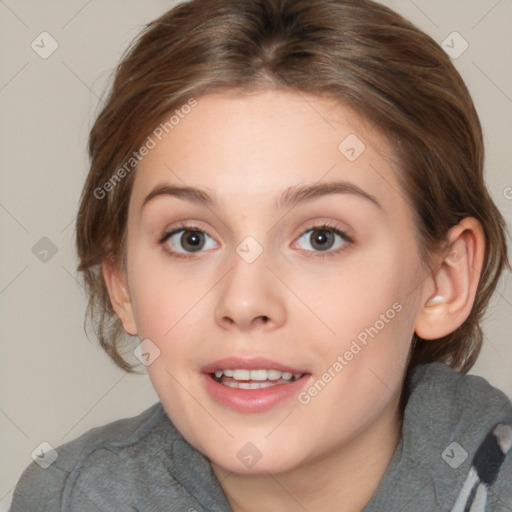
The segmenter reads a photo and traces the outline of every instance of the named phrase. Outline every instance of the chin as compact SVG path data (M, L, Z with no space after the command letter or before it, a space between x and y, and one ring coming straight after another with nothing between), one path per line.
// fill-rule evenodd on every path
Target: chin
M294 457L288 457L287 455L277 456L275 454L271 457L265 457L263 454L260 459L252 462L248 460L244 461L234 460L230 457L222 456L207 459L226 472L234 473L240 475L251 475L255 476L260 475L288 473L301 466L301 462Z

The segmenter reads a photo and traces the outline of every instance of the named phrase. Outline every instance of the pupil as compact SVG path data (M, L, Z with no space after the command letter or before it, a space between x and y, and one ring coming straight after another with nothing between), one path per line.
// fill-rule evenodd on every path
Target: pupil
M197 231L191 231L185 232L182 236L182 244L184 249L194 252L200 250L204 242L203 238L203 234Z
M332 232L325 230L313 230L311 237L312 246L318 249L323 250L329 249L332 245L334 241L334 236Z

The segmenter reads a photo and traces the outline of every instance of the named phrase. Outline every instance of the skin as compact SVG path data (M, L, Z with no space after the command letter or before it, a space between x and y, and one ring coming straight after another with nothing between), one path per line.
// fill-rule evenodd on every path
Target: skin
M469 314L473 302L484 250L483 233L476 219L465 219L449 233L452 255L440 255L435 272L425 267L419 257L413 216L398 183L391 163L392 149L384 137L346 107L327 99L281 91L261 91L251 94L212 94L198 98L198 105L139 163L129 205L126 273L105 260L104 274L113 304L127 332L152 341L161 353L146 369L168 415L185 438L208 458L234 510L332 510L359 511L368 503L383 476L398 443L402 421L398 405L414 331L426 339L434 339L455 330ZM261 413L238 413L214 401L205 390L200 371L203 366L225 357L261 355L310 373L307 390L349 349L354 339L396 304L401 310L305 405L295 397ZM372 196L379 204L352 193L329 194L280 210L275 205L282 192L294 186L346 180ZM169 195L158 195L142 206L149 193L161 184L201 187L217 200L210 207ZM187 259L176 256L176 251L186 253L179 236L160 242L165 233L182 225L206 231L204 248ZM322 252L311 238L311 230L326 223L349 235L351 242L336 235L333 247ZM355 134L367 147L355 161L349 161L337 147L349 134ZM235 249L248 236L254 237L263 252L253 263L247 263ZM250 441L262 456L254 466L247 468L236 454ZM435 294L444 297L440 304L427 305Z

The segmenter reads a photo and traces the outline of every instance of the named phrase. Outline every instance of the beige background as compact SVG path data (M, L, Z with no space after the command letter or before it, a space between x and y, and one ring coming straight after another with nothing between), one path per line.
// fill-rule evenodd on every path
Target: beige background
M55 1L0 0L1 69L0 74L0 127L1 157L0 222L2 238L0 293L2 351L0 381L0 511L7 510L18 477L31 460L31 453L43 440L56 447L91 428L119 418L137 414L157 400L146 376L127 376L117 369L82 329L86 298L75 279L74 222L81 187L87 171L86 139L109 76L126 46L144 25L176 3L162 0L136 1L91 0ZM511 135L512 131L512 69L510 62L512 7L511 0L387 0L383 2L406 16L440 43L456 30L470 46L454 61L472 93L483 124L487 149L487 180L494 200L512 225ZM512 280L509 273L503 278L487 315L485 348L471 373L481 375L512 397L512 342ZM31 43L45 30L57 41L58 49L44 60L31 47ZM45 236L52 242L57 252L42 263L31 250ZM453 52L462 49L462 41L455 36Z

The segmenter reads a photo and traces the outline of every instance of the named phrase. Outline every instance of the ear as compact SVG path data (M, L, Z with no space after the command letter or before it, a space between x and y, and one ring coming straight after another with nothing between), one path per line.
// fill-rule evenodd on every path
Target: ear
M415 332L421 339L436 339L441 338L453 332L462 325L469 315L473 306L483 265L485 250L485 237L483 229L479 221L472 217L466 217L448 232L448 249L443 254L437 267L423 284L423 290L421 308L416 317Z
M137 328L135 322L132 304L124 271L112 262L108 260L104 260L102 264L102 269L103 277L107 287L111 303L116 313L122 322L124 328L127 333L133 336L137 335Z

